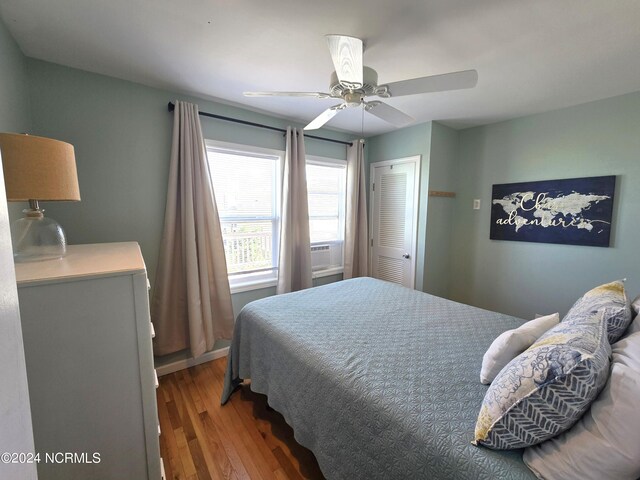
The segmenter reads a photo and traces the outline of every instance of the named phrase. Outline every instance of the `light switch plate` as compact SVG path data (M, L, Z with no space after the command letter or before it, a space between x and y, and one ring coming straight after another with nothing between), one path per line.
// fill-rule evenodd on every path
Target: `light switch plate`
M481 205L481 200L479 199L474 199L473 202L473 209L475 210L479 210Z

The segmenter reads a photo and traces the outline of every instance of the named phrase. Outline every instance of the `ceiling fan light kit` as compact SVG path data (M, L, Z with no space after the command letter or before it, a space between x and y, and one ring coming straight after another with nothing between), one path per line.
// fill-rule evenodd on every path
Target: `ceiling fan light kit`
M283 96L343 99L343 103L329 107L308 124L304 129L311 130L320 128L345 108L363 107L365 111L398 127L402 127L414 122L413 118L388 104L377 100L365 101L367 97L387 98L469 88L474 88L479 77L475 70L470 70L416 78L378 86L378 76L376 70L363 65L363 42L359 38L342 35L326 35L329 49L335 69L331 75L329 93L317 92L244 92L245 96Z

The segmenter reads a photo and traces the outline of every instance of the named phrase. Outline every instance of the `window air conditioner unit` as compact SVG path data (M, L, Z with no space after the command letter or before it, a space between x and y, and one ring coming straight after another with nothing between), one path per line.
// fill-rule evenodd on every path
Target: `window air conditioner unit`
M320 244L311 246L311 254L312 270L315 271L337 266L341 265L342 261L341 254L342 254L341 247L341 243L331 243L329 244Z

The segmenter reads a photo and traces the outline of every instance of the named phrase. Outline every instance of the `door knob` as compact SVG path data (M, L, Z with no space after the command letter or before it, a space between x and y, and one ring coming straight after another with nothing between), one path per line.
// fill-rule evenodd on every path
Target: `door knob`
M403 258L408 259L410 258L410 255L407 253L406 253L402 255Z

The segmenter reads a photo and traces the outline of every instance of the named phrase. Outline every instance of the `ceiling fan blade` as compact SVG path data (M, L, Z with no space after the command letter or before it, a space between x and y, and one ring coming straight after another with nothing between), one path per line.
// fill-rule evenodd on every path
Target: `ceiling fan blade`
M417 78L390 83L386 85L389 93L392 97L425 93L471 88L476 86L478 79L478 74L476 70L467 70L463 71Z
M329 98L332 96L328 93L316 92L243 92L243 95L249 97L255 97L278 96L306 97L323 98Z
M313 130L321 128L325 124L337 114L341 110L345 108L347 104L339 104L331 107L324 111L307 125L304 128L304 130Z
M338 79L342 85L348 88L354 89L362 87L363 83L363 44L362 40L354 37L339 35L326 35L330 52Z
M378 101L365 103L365 110L381 119L398 127L402 127L414 122L413 118L397 109L385 103Z

